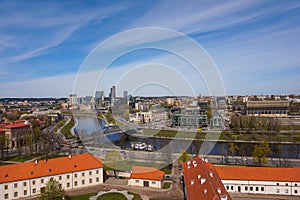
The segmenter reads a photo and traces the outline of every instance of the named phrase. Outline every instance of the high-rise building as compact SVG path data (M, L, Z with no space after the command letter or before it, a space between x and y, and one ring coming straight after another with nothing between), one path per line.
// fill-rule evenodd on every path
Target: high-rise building
M128 91L124 91L123 94L123 98L127 99L128 97Z
M77 94L70 94L70 104L72 108L76 108L78 105L78 101Z

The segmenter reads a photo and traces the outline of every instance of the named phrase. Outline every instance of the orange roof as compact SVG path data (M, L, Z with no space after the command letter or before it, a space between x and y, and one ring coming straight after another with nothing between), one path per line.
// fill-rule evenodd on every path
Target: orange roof
M130 176L130 178L139 179L156 180L161 181L163 178L165 173L164 172L152 167L133 166L132 166L132 172Z
M10 124L3 127L1 128L6 129L10 129L23 127L27 127L28 126L29 128L29 124L19 123L13 123L15 124Z
M255 167L235 166L215 166L215 167L221 178L221 179L230 180L246 180L267 181L292 181L299 182L300 180L300 168L283 168L259 167Z
M50 159L46 161L40 159L36 165L35 161L9 165L0 166L0 183L16 181L21 180L54 175L67 173L98 168L103 168L103 164L100 159L97 158L90 154L86 153L85 154L75 155L70 158L68 156L54 159Z
M184 176L185 186L186 195L188 200L219 199L227 197L227 200L231 200L230 196L224 187L222 183L220 178L213 165L203 160L199 157L194 157L191 161L183 163Z

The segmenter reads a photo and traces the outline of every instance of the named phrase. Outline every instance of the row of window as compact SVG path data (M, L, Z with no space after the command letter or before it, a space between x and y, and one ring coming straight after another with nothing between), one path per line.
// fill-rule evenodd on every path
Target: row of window
M7 193L4 195L4 199L9 199L9 195ZM36 188L32 189L32 194L36 194L36 189L34 189ZM27 196L28 192L27 190L24 190L24 196ZM14 192L14 197L18 197L18 192ZM74 186L78 186L78 182L76 181L74 181ZM68 188L70 187L70 183L68 182L66 185L67 189ZM92 184L93 182L93 180L91 179L89 179L89 184ZM81 183L83 185L85 185L85 180L82 180ZM100 182L98 181L100 180L98 176L96 179L96 182ZM61 183L60 186L61 187L62 187Z
M152 181L151 184L156 184L156 181ZM135 182L138 183L141 181L136 179Z
M244 186L244 190L247 191L254 191L254 187L252 186ZM260 187L256 186L255 189L255 191L259 192L258 191L264 192L265 190L265 188L264 187ZM231 186L227 185L226 188L226 190L234 190L234 186ZM276 190L276 193L280 193L280 189L278 187ZM238 192L241 192L241 186L238 186ZM289 189L285 189L285 192L286 194L289 193ZM298 194L298 190L294 190L294 194ZM297 186L297 184L294 185Z
M32 185L35 185L36 184L36 180L32 180ZM18 187L18 183L14 183L14 188L17 188ZM23 186L25 187L27 186L27 182L23 182ZM44 183L44 179L43 179L40 180L42 185ZM4 188L6 190L8 189L8 185L5 185ZM85 172L82 172L82 176L84 177L85 176ZM70 175L66 175L68 176L65 178L70 179ZM96 170L96 174L99 174L99 170ZM89 175L92 175L92 171L89 171ZM59 176L59 180L62 180L62 176ZM77 173L76 174L75 172L74 177L77 178Z

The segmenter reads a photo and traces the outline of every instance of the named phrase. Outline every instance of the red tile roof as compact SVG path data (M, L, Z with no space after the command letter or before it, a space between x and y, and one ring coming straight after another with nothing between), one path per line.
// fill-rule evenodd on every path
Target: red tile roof
M256 167L234 166L215 166L216 169L219 174L220 178L226 180L246 180L267 181L289 181L300 182L300 168L282 168L260 167Z
M29 127L29 124L19 123L12 123L14 124L10 124L2 127L4 129L11 129L25 127Z
M203 160L199 157L194 157L191 161L183 163L184 177L186 195L188 200L203 200L222 199L231 200L231 198L224 187L218 174L213 165Z
M40 159L37 164L33 161L24 163L0 166L0 183L16 181L21 180L54 175L67 173L79 171L99 168L103 168L103 164L101 160L88 153L84 153L86 154L75 155L70 158L69 157L65 157L50 159L46 161Z
M135 179L139 179L154 180L161 181L163 178L165 173L164 172L152 167L133 166L132 166L132 172L130 176L130 180L131 178Z

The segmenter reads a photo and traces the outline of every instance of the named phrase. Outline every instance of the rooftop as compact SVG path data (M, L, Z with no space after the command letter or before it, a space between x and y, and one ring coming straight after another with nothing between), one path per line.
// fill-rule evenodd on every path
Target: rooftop
M187 199L190 200L216 199L225 200L231 200L231 198L224 187L218 174L213 165L205 161L199 157L195 157L190 161L183 163L184 176L186 191Z
M300 182L300 168L291 168L259 167L255 167L235 166L215 166L215 168L219 175L222 180L242 180L263 181L281 181Z
M42 160L17 164L8 165L0 166L0 183L16 181L41 177L54 175L74 172L79 171L99 168L103 168L103 164L101 160L88 153L77 155L66 157L57 158L46 160Z
M139 179L156 180L160 181L162 180L164 176L164 172L152 167L133 166L132 166L132 172L130 176L131 179Z

